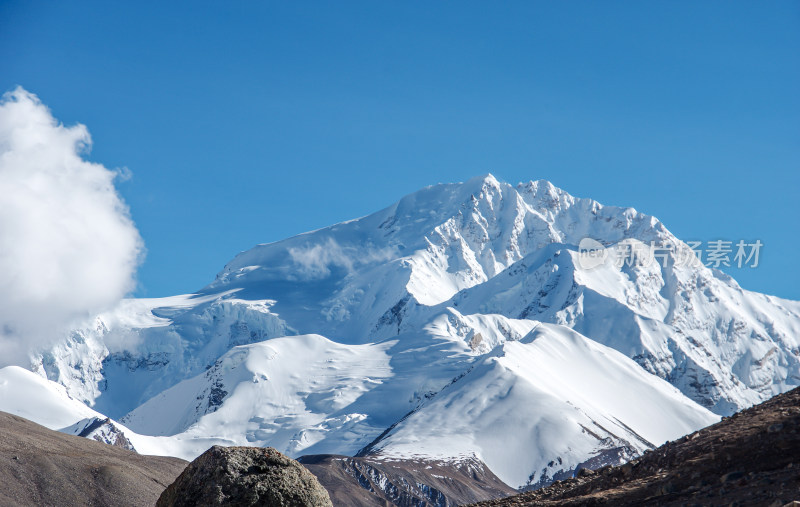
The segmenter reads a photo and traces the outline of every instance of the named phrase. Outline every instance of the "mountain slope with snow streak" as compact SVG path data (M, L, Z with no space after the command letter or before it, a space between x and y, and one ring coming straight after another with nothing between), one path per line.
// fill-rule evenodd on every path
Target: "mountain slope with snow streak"
M211 436L229 441L236 445L269 445L296 456L316 445L319 454L329 451L321 442L328 439L327 448L348 449L348 440L357 439L349 448L357 450L361 440L378 434L383 428L369 426L368 414L381 410L379 404L358 409L362 396L377 386L392 379L386 350L392 343L372 345L340 345L316 334L275 339L233 348L204 373L174 386L143 404L123 418L122 422L138 433L156 435Z
M693 403L665 381L648 373L627 357L562 326L541 324L522 340L506 343L479 361L467 374L444 389L371 446L365 454L389 458L426 458L474 457L485 462L496 475L513 487L539 486L565 477L588 460L590 468L623 462L652 447L718 421L719 417Z

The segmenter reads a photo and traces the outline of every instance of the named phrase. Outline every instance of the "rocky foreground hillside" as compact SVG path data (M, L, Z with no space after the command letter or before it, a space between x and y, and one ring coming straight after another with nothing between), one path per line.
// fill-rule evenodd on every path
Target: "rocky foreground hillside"
M50 430L20 417L0 412L0 505L21 507L30 506L65 506L69 505L114 506L153 506L161 493L185 468L186 462L177 458L146 456L115 446Z
M507 498L475 504L480 507L611 505L617 506L636 505L703 505L751 505L782 506L800 499L800 387L723 420L711 426L664 445L622 466L601 468L595 471L581 470L576 478L557 482L546 488Z
M611 505L617 506L640 505L750 505L783 506L800 499L800 387L732 416L718 423L664 445L622 466L580 470L575 478L559 481L546 488L473 505L481 507ZM151 506L183 470L187 463L178 459L140 455L122 448L50 430L17 416L0 412L0 505L31 506L36 505ZM419 463L329 455L307 456L300 460L328 491L334 505L456 505L470 499L512 493L488 470L465 463L457 470L451 464Z

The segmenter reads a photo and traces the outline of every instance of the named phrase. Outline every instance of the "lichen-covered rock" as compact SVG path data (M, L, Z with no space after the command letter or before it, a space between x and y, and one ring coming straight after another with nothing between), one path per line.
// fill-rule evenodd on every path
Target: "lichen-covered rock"
M190 463L180 476L164 491L157 503L157 507L224 506L332 507L328 493L311 473L296 461L271 448L214 446Z

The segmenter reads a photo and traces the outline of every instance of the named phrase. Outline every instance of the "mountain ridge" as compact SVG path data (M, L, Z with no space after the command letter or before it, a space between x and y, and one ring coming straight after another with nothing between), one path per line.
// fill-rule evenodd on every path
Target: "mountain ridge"
M191 459L201 444L271 445L288 454L354 454L392 427L391 435L425 436L409 430L412 420L430 412L449 393L477 376L474 368L500 356L547 362L556 352L541 345L549 340L581 351L588 371L602 371L612 355L616 370L687 409L684 418L696 426L683 427L675 416L669 439L800 384L800 303L742 290L732 278L696 262L681 262L688 248L651 215L575 197L543 180L511 186L488 175L460 183L428 186L375 213L248 250L235 256L198 294L128 301L71 332L64 342L35 356L31 369L63 386L71 397L116 420L145 443ZM607 399L603 408L583 398L570 409L563 388L552 418L605 428L562 435L564 447L581 440L580 455L536 448L537 461L523 475L490 458L492 470L515 488L541 484L615 448L627 449L615 459L627 459L660 442L633 437L658 424L640 421L638 430L614 415L626 410ZM663 262L584 266L580 244L587 237L600 244L609 258L656 243L674 247ZM439 440L453 444L435 457L482 456L478 435L462 428ZM496 377L519 387L532 385L524 362ZM520 387L526 402L553 398L552 394ZM569 388L574 365L564 361L562 371L552 373ZM506 434L501 425L485 427L492 438L528 439ZM480 389L461 395L476 400ZM610 423L620 428L603 437ZM621 445L598 444L608 437ZM530 339L538 331L551 337ZM481 420L494 417L489 407Z

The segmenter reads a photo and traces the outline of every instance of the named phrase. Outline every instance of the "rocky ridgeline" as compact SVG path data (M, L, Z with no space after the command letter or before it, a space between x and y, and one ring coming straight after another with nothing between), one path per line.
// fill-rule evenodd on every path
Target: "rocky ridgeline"
M556 482L546 488L512 497L475 504L484 507L494 506L661 505L703 506L724 505L760 505L780 507L800 499L800 388L796 388L708 427L646 453L640 458L620 466L580 470L575 478Z
M507 496L517 491L502 482L480 460L468 459L457 462L446 462L434 460L396 459L384 459L374 456L353 457L334 455L311 455L301 457L297 460L311 471L328 491L334 504L341 507L395 505L401 507L438 506L442 507L460 505L477 501Z

